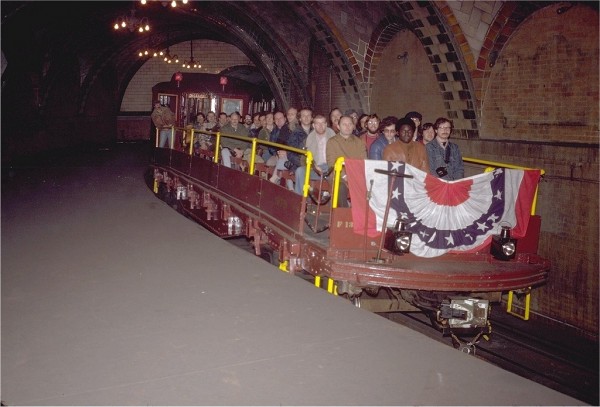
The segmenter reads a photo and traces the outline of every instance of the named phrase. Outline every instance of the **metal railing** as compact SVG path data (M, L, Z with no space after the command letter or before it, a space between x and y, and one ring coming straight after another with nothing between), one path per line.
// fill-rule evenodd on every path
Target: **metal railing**
M219 163L221 147L220 147L222 138L234 139L250 143L251 144L250 151L251 149L248 169L248 173L254 174L256 166L256 153L259 146L274 147L279 150L283 150L300 154L305 156L307 168L311 168L313 161L313 157L310 151L256 138L236 135L219 132L212 132L195 129L172 127L171 145L171 149L173 149L176 131L179 130L183 132L183 139L186 139L186 133L190 133L190 142L186 152L192 156L194 152L195 134L203 134L215 137L213 162ZM303 197L307 198L310 185L310 173L307 169L303 185ZM159 131L157 128L157 136L156 147L158 147Z
M247 142L251 144L251 149L248 173L254 174L256 166L256 153L259 146L274 147L278 149L297 153L305 156L307 169L303 185L303 197L307 198L310 185L310 169L313 162L313 157L310 151L255 138L223 133L176 127L171 127L171 150L174 147L175 135L177 131L182 131L183 136L183 140L185 140L187 132L191 132L188 154L193 155L194 150L195 134L204 134L215 137L213 162L218 163L219 161L221 139L224 138L234 139ZM498 162L467 157L463 157L463 162L485 166L484 172L490 172L497 168L504 168L526 170L539 170L542 176L545 174L545 170L537 168L533 168ZM344 164L344 157L339 157L336 161L334 167L334 180L332 188L332 207L337 208L341 175ZM538 195L538 186L536 186L534 197L531 210L531 215L535 215ZM160 130L157 128L156 137L156 147L158 147Z

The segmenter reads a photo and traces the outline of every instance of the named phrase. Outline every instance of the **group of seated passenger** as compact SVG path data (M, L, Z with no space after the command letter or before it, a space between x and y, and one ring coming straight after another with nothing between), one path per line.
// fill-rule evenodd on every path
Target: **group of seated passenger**
M405 162L423 171L446 180L456 180L464 177L463 161L458 145L448 141L454 127L451 120L441 117L434 122L421 125L422 117L418 112L409 112L403 117L388 116L380 120L376 113L359 115L353 108L344 113L336 107L329 113L329 120L322 114L313 115L312 108L297 109L291 106L285 113L281 111L260 113L245 116L244 121L238 111L228 115L221 112L217 121L215 112L199 115L194 129L214 132L219 131L224 134L252 137L312 152L314 162L310 170L310 180L320 180L334 164L338 157L380 160ZM297 152L278 149L272 146L262 146L256 150L255 163L263 163L272 170L271 182L280 183L282 176L286 174L286 187L301 195L307 170L304 155ZM235 161L250 161L251 144L245 141L221 136L221 155L223 165L236 168ZM197 148L210 149L214 142L214 136L200 133L195 141ZM339 194L339 206L345 206L348 196L346 184L341 182Z

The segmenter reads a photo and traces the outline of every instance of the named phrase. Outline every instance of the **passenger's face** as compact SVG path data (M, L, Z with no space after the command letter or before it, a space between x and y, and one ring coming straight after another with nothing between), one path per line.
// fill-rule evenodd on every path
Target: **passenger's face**
M451 133L451 123L449 122L443 122L438 125L438 127L435 131L435 132L437 136L440 140L442 142L446 142L448 139Z
M309 110L302 110L300 114L300 121L302 125L306 127L310 126L310 125L312 121L312 112Z
M390 124L392 125L387 126L383 129L383 133L388 142L393 142L397 133L395 129L395 125L394 124Z
M241 117L236 114L232 114L230 117L230 121L231 125L235 127L236 126L239 124L240 118Z
M245 124L249 125L252 124L252 117L250 115L246 115L244 121L245 119Z
M215 120L215 114L213 113L208 113L207 118L209 122L214 122Z
M335 110L331 112L330 119L333 124L339 124L340 119L342 115L341 111L339 109L335 109Z
M399 133L399 138L402 142L406 143L410 143L412 141L414 133L414 132L410 125L404 124L400 126Z
M274 121L274 119L273 114L267 114L266 116L261 116L262 119L264 117L264 122L263 126L265 125L269 125L269 126L273 125Z
M368 116L366 116L360 119L360 124L362 129L366 129L365 128L367 122ZM373 120L372 118L371 120Z
M227 121L227 116L224 114L220 115L219 116L219 121L221 125L224 125Z
M327 127L327 123L325 118L316 118L318 119L314 119L313 124L315 130L317 134L321 135L325 134Z
M298 120L297 117L297 109L293 108L289 108L286 115L287 117L287 121L290 122L294 122Z
M427 128L429 129L423 130L423 143L426 144L432 141L435 137L435 131L432 127Z
M280 112L279 112L274 115L274 120L277 127L282 128L285 123L285 116Z
M367 129L371 134L375 134L377 131L379 127L380 123L378 119L374 118L371 118L367 123Z
M347 137L352 136L353 131L355 127L353 121L351 117L344 117L339 120L340 131L340 135L347 138Z

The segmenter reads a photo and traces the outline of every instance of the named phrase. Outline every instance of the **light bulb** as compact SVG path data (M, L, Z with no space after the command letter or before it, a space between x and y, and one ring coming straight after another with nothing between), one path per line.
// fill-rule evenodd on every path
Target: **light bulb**
M140 33L144 33L142 32L144 31L142 27L139 27L138 30Z
M120 29L119 28L119 27L118 23L115 23L114 28L116 30Z
M145 0L141 0L141 4L144 5L148 2Z
M144 55L148 55L148 51L146 49L144 52Z
M171 2L171 5L173 8L176 7L176 1L174 0Z
M149 31L150 29L150 27L147 23L146 26L144 28L145 31Z

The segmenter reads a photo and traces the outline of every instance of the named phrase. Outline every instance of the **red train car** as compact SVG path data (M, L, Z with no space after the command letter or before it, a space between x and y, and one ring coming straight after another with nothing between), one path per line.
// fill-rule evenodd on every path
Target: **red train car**
M310 278L319 286L324 283L332 294L346 296L358 306L377 312L422 311L429 315L434 326L446 333L469 331L479 336L490 331L489 317L490 303L499 303L508 294L508 311L524 319L528 319L530 291L546 281L551 263L537 254L541 218L534 214L537 187L542 171L520 169L493 163L496 169L459 181L445 182L402 163L370 160L338 160L332 173L325 180L315 181L305 179L302 196L268 180L273 170L263 164L237 162L243 170L221 166L218 147L213 151L184 151L156 148L146 180L157 196L175 206L178 210L221 237L245 236L252 242L256 254L268 259L283 270ZM341 170L345 165L351 197L351 207L337 207L337 201ZM278 146L305 155L308 167L312 162L311 152ZM254 139L247 139L254 150L261 145L278 145ZM452 204L436 202L444 192L454 200ZM217 146L226 134L213 134ZM464 158L479 165L488 163ZM519 312L513 310L519 300Z
M268 87L253 84L235 77L215 74L178 72L172 75L171 81L158 83L152 89L153 101L159 100L163 105L168 105L175 114L177 119L176 126L184 127L195 122L198 113L207 114L210 110L218 114L221 110L229 115L236 110L242 115L263 111L274 111L275 103Z

